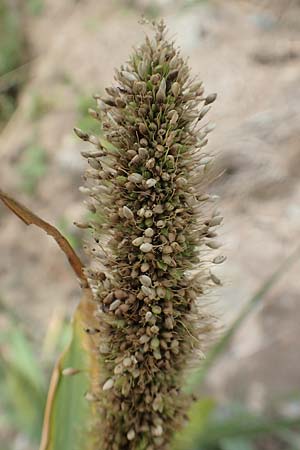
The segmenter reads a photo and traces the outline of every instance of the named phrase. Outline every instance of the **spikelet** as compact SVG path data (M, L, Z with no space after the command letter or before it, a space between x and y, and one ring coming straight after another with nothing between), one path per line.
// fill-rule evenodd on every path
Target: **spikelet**
M101 340L99 351L102 378L99 382L101 394L97 404L99 419L97 431L99 438L97 450L155 450L167 448L174 432L184 424L190 400L183 392L185 370L206 346L214 329L214 319L201 304L204 292L212 285L221 283L209 270L211 264L223 262L224 257L213 254L219 244L215 239L215 227L223 221L219 214L212 210L212 199L207 193L207 175L211 160L203 150L211 126L197 126L216 97L215 93L205 97L202 83L196 83L191 79L189 69L172 42L167 41L164 22L160 22L155 28L156 32L153 41L147 38L144 44L134 52L128 63L116 72L116 85L106 89L107 94L104 98L97 97L99 112L92 114L101 121L105 138L109 144L103 149L98 138L76 130L77 136L94 144L97 149L83 154L90 166L86 173L84 190L89 196L88 207L96 216L88 226L93 229L95 245L91 249L91 255L102 269L90 273L90 281L98 308L97 315Z

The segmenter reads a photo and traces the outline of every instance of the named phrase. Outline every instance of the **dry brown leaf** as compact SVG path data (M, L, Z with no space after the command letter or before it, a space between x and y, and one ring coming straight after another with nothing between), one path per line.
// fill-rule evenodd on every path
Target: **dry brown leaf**
M87 287L88 283L83 271L83 265L80 259L72 247L64 236L52 225L42 219L35 214L26 207L17 201L1 190L0 191L0 198L5 205L27 225L35 225L45 231L48 235L52 236L57 243L60 248L66 255L71 266L79 279L80 279L82 287Z

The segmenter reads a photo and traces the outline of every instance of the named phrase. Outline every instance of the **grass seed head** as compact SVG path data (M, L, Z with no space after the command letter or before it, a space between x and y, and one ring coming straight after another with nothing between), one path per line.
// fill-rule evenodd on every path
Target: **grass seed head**
M106 144L103 148L98 137L92 136L78 129L74 131L80 138L93 144L97 149L83 154L90 166L85 175L86 185L81 191L90 196L89 209L93 217L88 225L93 230L95 241L92 252L94 265L100 265L101 271L89 271L95 299L99 306L98 318L102 341L99 347L102 392L97 398L99 414L99 448L106 450L162 450L168 447L174 433L185 421L189 399L183 392L184 374L194 355L202 354L214 331L214 319L199 301L209 286L220 284L220 280L210 272L204 261L211 259L213 264L221 264L226 258L212 255L220 245L214 238L217 234L213 231L222 221L220 214L212 211L212 196L205 193L208 183L206 166L211 165L211 159L203 149L214 126L199 124L216 98L216 93L205 97L203 84L192 80L189 67L172 41L168 40L164 22L155 24L155 37L146 39L132 54L128 62L117 71L114 86L107 88L105 97L96 96L98 111L91 112L95 119L100 120Z

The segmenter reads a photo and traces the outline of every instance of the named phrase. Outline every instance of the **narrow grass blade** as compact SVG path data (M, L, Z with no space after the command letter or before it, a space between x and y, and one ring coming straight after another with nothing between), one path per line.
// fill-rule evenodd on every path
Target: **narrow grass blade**
M253 443L248 439L246 439L242 437L239 437L235 438L226 438L221 440L220 445L220 449L223 450L255 450L255 447Z
M189 414L190 420L185 429L177 434L173 443L172 450L204 450L220 448L245 449L251 448L251 442L259 436L269 434L276 436L294 429L295 427L299 427L300 417L290 418L268 418L255 415L243 410L238 413L224 414L220 415L220 409L217 410L212 400L207 399L206 402L209 407L203 408L201 401L196 402L192 407Z
M46 398L46 390L44 376L38 365L29 341L23 331L17 327L15 322L6 330L1 332L0 337L0 366L1 398L5 404L5 416L13 427L20 430L33 440L38 440L40 437L40 431L42 422L40 412L43 410Z
M271 419L253 416L249 414L245 414L238 417L232 417L225 419L211 420L207 425L203 434L199 436L198 440L199 444L205 447L215 444L225 439L231 439L240 437L247 438L255 438L259 435L268 434L276 434L281 431L291 429L296 426L299 426L300 421L300 417L290 418L285 418Z
M234 335L245 320L257 305L263 300L266 295L275 284L291 267L300 257L300 248L299 248L290 255L274 273L270 276L250 299L246 304L230 327L226 330L222 337L208 354L206 359L202 361L201 366L198 370L194 372L187 387L186 388L187 392L192 392L199 387L204 380L209 370L218 358L224 351Z
M172 450L180 450L187 449L185 450L193 449L195 443L198 436L205 432L206 425L215 409L216 405L214 400L210 398L204 398L199 400L193 404L189 411L189 420L184 430L179 432L175 435L172 447Z
M87 290L74 315L72 325L73 333L70 345L62 355L57 362L52 375L45 412L42 438L40 446L40 450L70 450L79 449L84 450L89 448L88 444L91 438L88 432L89 428L92 423L93 411L92 407L85 397L85 395L91 388L91 380L98 368L97 361L93 355L94 344L93 337L88 335L84 330L90 323L93 307L90 291ZM75 375L65 375L63 374L73 369Z

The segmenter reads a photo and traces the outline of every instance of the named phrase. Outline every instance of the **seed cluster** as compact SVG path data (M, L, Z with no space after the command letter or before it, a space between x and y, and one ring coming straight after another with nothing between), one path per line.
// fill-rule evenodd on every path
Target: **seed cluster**
M86 183L82 190L89 195L88 207L94 216L89 225L93 230L94 244L90 250L98 267L87 271L98 307L97 316L100 331L99 350L101 368L101 393L98 397L100 450L155 450L167 448L174 432L185 422L189 398L182 393L184 372L194 355L204 348L214 328L214 318L206 311L202 296L209 286L221 282L209 270L209 263L220 264L225 258L221 256L209 257L210 249L217 249L220 245L215 239L215 228L223 219L212 207L213 198L206 191L211 159L203 149L207 142L207 135L213 128L209 125L199 126L199 122L206 114L217 95L205 96L202 84L191 79L189 68L172 42L167 41L164 22L160 22L156 27L155 38L151 42L148 37L142 46L135 50L128 63L116 72L116 85L106 89L107 97L97 97L98 111L89 112L101 122L106 143L75 128L79 137L95 145L96 150L83 152L90 166L85 175Z

